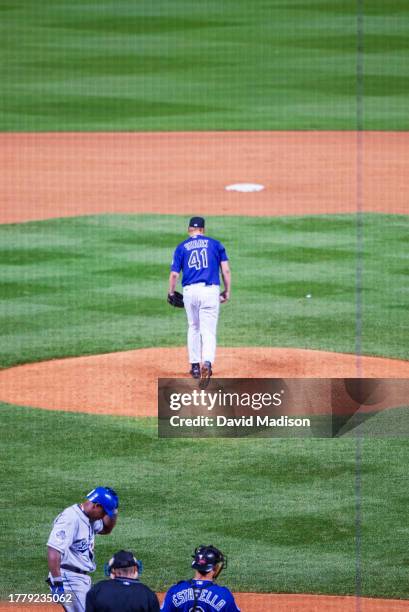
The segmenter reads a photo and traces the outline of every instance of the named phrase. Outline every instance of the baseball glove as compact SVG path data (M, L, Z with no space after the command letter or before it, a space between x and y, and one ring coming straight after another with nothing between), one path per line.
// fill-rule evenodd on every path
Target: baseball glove
M172 294L168 294L167 299L168 303L172 306L178 308L183 308L184 306L183 295L177 291L176 291Z

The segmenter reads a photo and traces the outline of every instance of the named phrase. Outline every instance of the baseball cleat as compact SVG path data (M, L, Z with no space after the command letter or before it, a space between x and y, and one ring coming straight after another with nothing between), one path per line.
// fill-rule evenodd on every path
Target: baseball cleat
M198 363L192 363L190 372L191 376L195 379L199 379L201 377L201 373L200 364Z
M205 361L202 366L201 371L201 375L200 388L206 388L209 383L212 372L211 364L209 361Z

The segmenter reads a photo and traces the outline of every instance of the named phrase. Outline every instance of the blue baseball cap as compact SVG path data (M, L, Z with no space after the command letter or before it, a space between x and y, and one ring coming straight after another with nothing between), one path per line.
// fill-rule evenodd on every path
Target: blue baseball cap
M193 217L190 219L189 226L189 227L200 228L204 228L205 226L205 222L204 218L200 217Z

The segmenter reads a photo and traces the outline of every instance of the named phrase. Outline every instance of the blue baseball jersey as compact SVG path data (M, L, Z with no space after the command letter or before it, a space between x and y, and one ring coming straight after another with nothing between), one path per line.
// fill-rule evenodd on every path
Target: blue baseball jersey
M182 270L183 274L182 281L182 286L203 282L207 285L220 285L220 280L219 271L221 262L228 260L225 248L220 242L212 238L200 234L196 236L190 237L178 245L174 253L171 270L178 273Z
M180 582L174 585L168 590L161 608L162 612L189 612L194 608L196 612L240 612L240 609L236 606L233 595L227 588L207 580L191 580Z

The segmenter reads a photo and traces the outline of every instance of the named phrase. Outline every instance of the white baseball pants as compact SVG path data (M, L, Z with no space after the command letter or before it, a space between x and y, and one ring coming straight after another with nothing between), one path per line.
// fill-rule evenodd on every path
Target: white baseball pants
M72 601L63 606L67 612L85 612L85 602L87 593L91 587L91 578L87 575L82 575L62 568L61 573L63 580L64 588L66 592L72 594Z
M190 285L184 287L183 292L184 304L187 316L188 324L188 332L187 337L189 360L190 363L202 363L207 360L212 364L214 363L216 350L216 335L220 303L220 289L219 285L206 285L204 282Z

